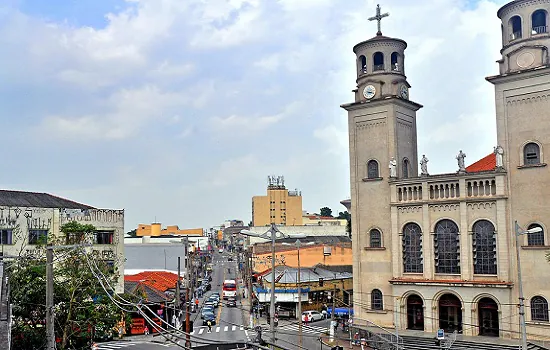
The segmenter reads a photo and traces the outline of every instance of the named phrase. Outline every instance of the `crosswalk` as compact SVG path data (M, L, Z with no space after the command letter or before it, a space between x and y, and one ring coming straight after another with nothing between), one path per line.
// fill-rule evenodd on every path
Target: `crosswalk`
M244 326L228 325L224 326L213 326L212 329L212 333L228 332L243 331L245 330ZM192 335L201 335L207 333L208 333L208 328L207 326L203 326L198 328L194 328L190 333Z
M131 346L139 344L143 344L143 342L123 341L125 342L119 342L99 343L98 346L98 350L113 350L122 349Z
M302 327L302 331L303 333L314 334L324 333L328 331L328 327L317 326L313 325L303 325ZM298 332L299 330L299 325L297 324L289 324L278 328L279 331Z

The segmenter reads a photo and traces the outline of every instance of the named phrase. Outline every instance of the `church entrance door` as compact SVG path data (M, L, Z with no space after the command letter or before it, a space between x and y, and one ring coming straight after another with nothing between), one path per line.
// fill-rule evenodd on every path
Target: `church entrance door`
M498 338L499 334L498 305L493 299L489 298L482 298L478 304L479 336L494 336Z
M455 295L449 294L445 294L440 298L439 303L439 328L445 330L445 332L450 333L454 332L455 330L459 333L463 332L462 331L462 308L461 301Z
M424 330L423 301L421 297L415 294L411 294L407 299L407 329L418 330Z

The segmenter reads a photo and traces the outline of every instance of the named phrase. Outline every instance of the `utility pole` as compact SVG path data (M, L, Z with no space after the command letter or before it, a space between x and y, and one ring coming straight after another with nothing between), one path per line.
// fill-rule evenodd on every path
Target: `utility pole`
M53 280L53 248L50 243L46 248L46 330L47 350L55 350L56 345L55 342L54 322L53 301L53 289L54 285Z
M190 331L191 333L190 320L190 300L191 278L191 270L193 265L191 257L192 259L193 254L188 252L187 259L186 282L186 322L186 347L191 349ZM187 238L186 241L187 243Z
M298 307L299 329L299 339L298 337L299 345L300 350L302 347L302 337L303 335L302 330L303 326L302 317L302 311L301 288L301 277L300 272L301 274L300 255L300 248L301 244L300 240L296 240L297 252L297 263L298 267L297 278L298 300Z

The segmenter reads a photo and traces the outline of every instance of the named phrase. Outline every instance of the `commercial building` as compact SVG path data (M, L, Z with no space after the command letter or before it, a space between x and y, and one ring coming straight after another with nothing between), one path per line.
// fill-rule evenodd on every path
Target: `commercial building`
M269 176L268 180L267 195L263 196L254 196L252 199L252 226L268 226L272 223L289 226L303 225L302 216L302 198L301 193L297 190L290 191L286 189L283 176Z
M458 168L456 172L444 174L428 174L427 157L418 155L416 113L422 106L412 101L405 71L405 41L384 36L379 31L375 37L355 45L357 76L354 102L342 105L348 112L350 156L351 212L353 220L353 256L355 324L368 320L383 326L421 330L432 333L441 328L448 332L457 331L464 334L516 338L520 335L518 304L520 282L517 269L516 248L519 252L522 270L528 338L546 338L549 331L550 268L545 255L549 248L550 206L550 173L547 168L547 152L550 148L550 41L549 26L550 0L516 0L505 5L496 13L502 22L502 45L499 74L485 79L495 86L496 119L498 145L491 154L467 168L464 163L464 154L461 150L456 157ZM540 232L521 235L516 246L516 233L535 228Z
M164 236L183 235L203 236L204 232L203 228L184 229L180 229L177 225L172 225L162 228L161 223L153 223L149 225L147 224L139 224L136 230L136 236L141 237L147 236L152 237Z

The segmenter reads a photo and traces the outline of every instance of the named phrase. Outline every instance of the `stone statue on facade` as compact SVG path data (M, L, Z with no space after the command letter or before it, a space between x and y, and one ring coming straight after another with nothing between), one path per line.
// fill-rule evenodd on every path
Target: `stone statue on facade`
M428 174L427 163L429 162L428 158L424 155L423 156L420 163L421 169L421 175L426 176L430 174Z
M456 158L458 162L459 172L464 172L466 171L465 167L465 163L464 159L466 158L466 154L461 151L463 150L460 150L458 156L457 154Z
M389 163L389 165L390 177L394 178L397 177L397 163L394 157L392 157Z
M494 148L494 152L496 160L496 169L502 169L503 167L503 159L504 149L499 145L495 147Z

